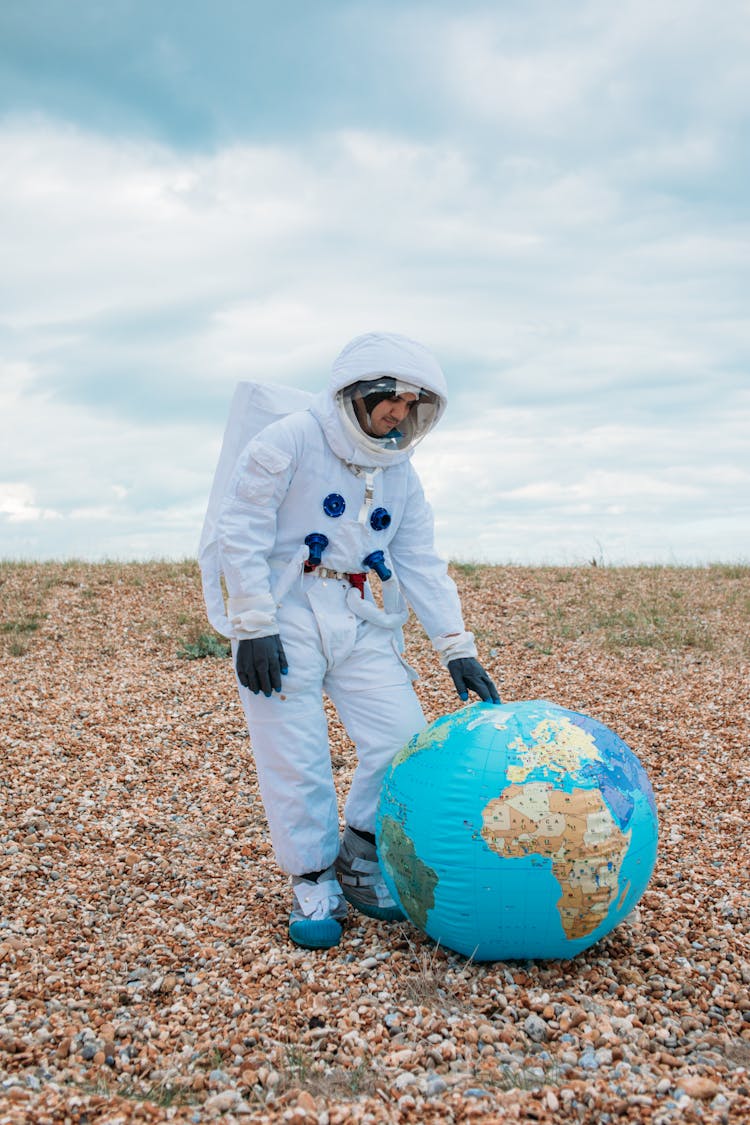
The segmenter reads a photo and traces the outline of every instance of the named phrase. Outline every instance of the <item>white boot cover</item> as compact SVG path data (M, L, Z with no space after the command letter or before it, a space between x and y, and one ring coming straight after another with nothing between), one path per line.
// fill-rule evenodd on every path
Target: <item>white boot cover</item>
M300 876L293 876L293 907L289 921L290 938L298 945L308 948L329 948L339 943L342 932L341 922L346 918L347 906L332 866L313 880Z

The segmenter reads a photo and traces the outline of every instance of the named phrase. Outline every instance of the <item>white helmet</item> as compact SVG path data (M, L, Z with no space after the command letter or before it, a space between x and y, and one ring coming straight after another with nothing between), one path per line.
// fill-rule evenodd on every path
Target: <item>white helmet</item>
M391 455L408 454L439 420L446 406L446 387L444 375L433 355L424 346L409 338L393 334L371 333L351 341L338 357L333 367L331 389L344 430L359 449L368 454L376 455L378 464L389 460ZM371 427L371 413L384 399L396 399L409 395L410 408L403 419L383 436L374 436Z
M438 413L438 395L394 376L382 375L366 380L361 380L342 389L337 393L337 401L344 425L359 446L374 452L391 450L400 451L413 449L434 424ZM382 437L374 436L371 430L371 415L376 406L385 400L394 400L404 395L414 395L407 414L397 425Z

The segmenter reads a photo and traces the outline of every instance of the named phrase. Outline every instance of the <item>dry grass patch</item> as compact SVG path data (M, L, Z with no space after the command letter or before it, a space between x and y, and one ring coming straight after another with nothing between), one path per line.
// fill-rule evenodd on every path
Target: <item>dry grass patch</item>
M703 567L502 567L453 564L452 570L463 591L465 603L476 607L477 639L488 648L516 642L549 655L562 645L574 643L595 644L613 653L642 649L661 654L714 653L737 659L750 658L750 566L722 564Z
M280 1080L275 1089L278 1094L288 1094L294 1091L305 1090L315 1098L337 1101L347 1101L376 1094L383 1081L373 1068L371 1060L363 1059L352 1067L337 1065L330 1066L315 1058L313 1052L301 1045L289 1045L279 1069Z

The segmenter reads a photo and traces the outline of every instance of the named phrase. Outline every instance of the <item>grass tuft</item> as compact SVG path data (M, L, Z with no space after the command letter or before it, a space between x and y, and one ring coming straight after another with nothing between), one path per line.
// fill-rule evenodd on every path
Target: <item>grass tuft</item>
M463 1013L474 1010L463 1000L463 991L460 985L460 978L470 975L474 970L473 958L467 958L459 973L450 969L450 957L438 943L429 942L416 945L406 930L401 933L413 955L408 968L398 970L396 976L401 1002L415 1006Z
M163 1108L174 1106L183 1106L196 1105L200 1100L193 1091L182 1082L170 1082L138 1083L129 1076L123 1076L117 1084L102 1077L92 1082L70 1083L85 1094L117 1099L143 1104L149 1104Z
M314 1097L329 1099L354 1099L375 1093L377 1086L377 1077L369 1060L364 1058L354 1066L326 1066L301 1044L287 1046L284 1060L279 1069L280 1075L278 1091L282 1093L294 1089L304 1089Z
M23 634L35 632L39 627L41 616L34 614L29 617L16 620L7 621L0 624L0 632L4 633Z
M466 562L451 560L451 566L463 576L470 576L476 574L481 569L481 565L475 562L464 561Z
M231 650L230 645L221 641L216 634L204 633L198 637L196 642L192 643L182 642L177 654L180 659L224 658L229 656Z

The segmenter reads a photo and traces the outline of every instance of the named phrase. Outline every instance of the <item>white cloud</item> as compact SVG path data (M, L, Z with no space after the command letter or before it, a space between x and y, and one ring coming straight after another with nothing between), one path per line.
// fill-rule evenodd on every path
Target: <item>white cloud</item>
M662 0L658 5L646 0L632 0L617 7L590 0L572 7L551 3L535 3L520 9L505 6L495 11L468 9L437 24L424 47L426 69L443 77L447 98L462 107L470 121L492 122L512 135L526 134L526 142L540 137L570 145L578 152L582 140L611 146L619 140L672 132L702 118L741 119L750 83L746 62L750 33L744 0L729 0L718 7L703 0Z
M26 523L60 518L60 513L53 510L40 507L36 502L36 496L33 488L25 482L0 482L0 518L5 517L9 523Z
M576 50L567 44L554 47L538 46L522 49L508 37L506 42L503 24L491 15L483 17L457 18L445 27L440 47L440 55L453 97L481 118L488 118L518 127L552 128L585 103L593 88L609 70L607 60L582 43Z

